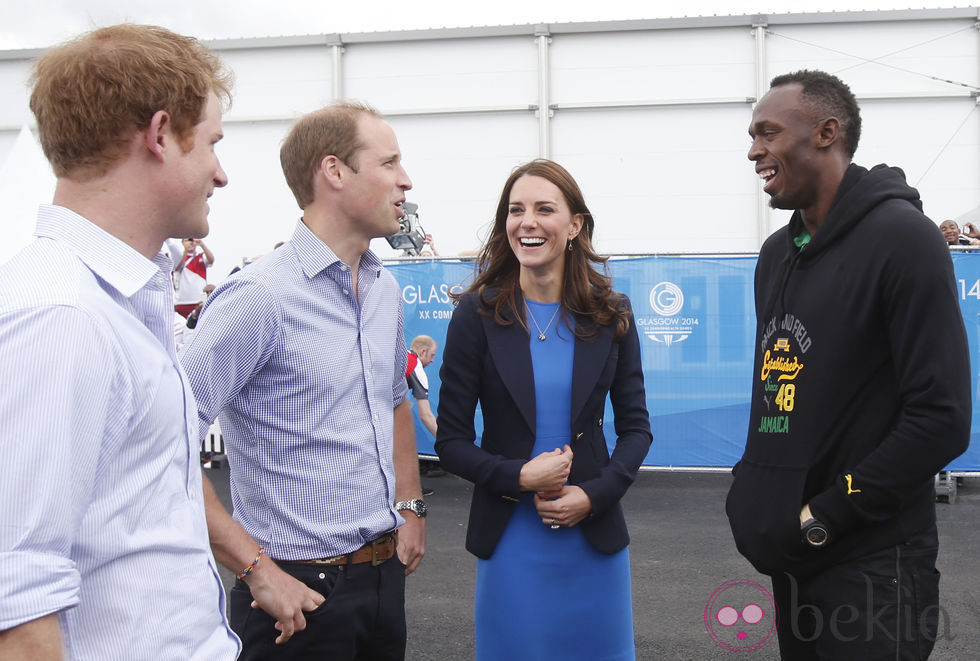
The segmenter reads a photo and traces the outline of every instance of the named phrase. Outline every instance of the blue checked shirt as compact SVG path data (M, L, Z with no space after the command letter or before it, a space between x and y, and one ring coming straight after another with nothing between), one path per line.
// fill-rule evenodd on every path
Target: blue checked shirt
M405 522L393 508L395 481L393 462L393 410L406 396L406 351L400 290L393 277L370 250L361 257L355 297L350 269L300 221L290 241L231 277L213 292L201 313L194 337L185 347L181 357L198 401L201 438L219 413L230 469L234 517L271 557L286 560L314 559L348 553Z
M36 241L0 268L0 547L0 631L56 612L71 660L235 659L240 645L226 624L224 595L209 547L203 504L195 403L174 351L169 257L158 255L152 262L82 217L62 207L43 206L38 214Z

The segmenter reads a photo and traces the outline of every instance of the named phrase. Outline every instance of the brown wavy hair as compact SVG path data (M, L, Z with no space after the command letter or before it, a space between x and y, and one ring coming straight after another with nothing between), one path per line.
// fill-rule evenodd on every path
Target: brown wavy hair
M157 111L164 110L169 114L180 148L186 152L193 147L193 128L203 119L210 92L215 92L225 105L229 105L232 75L215 55L199 41L156 26L121 24L88 32L45 53L36 62L30 81L32 88L30 106L37 120L40 142L56 176L90 179L107 173L123 154L132 135L148 125Z
M563 309L562 318L568 313L583 315L592 323L576 324L575 335L584 341L595 337L599 326L615 324L615 339L619 340L629 329L630 313L622 295L613 291L606 258L597 254L592 245L594 219L586 204L578 184L567 170L559 164L547 159L535 159L516 168L506 181L498 203L492 231L477 259L475 280L465 291L454 296L457 300L463 293L476 292L487 316L492 313L496 323L507 326L511 323L501 315L509 308L524 328L528 328L524 310L517 310L516 295L519 289L520 265L510 246L506 230L512 188L517 180L525 176L538 176L554 184L561 192L572 216L581 213L583 220L582 229L572 241L572 251L566 252L562 281L561 304Z

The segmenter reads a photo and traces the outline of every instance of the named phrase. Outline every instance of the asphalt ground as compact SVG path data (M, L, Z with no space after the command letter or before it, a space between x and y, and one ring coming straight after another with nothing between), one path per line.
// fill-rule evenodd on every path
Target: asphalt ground
M736 552L724 511L724 501L731 479L727 473L642 471L623 501L630 530L634 622L637 660L779 659L775 638L754 651L738 652L723 648L708 632L704 619L706 606L727 582L740 580L768 588L769 584ZM419 569L408 579L406 599L408 630L407 661L450 661L474 659L473 604L476 559L463 548L471 487L470 483L449 474L441 477L423 477L423 485L436 491L425 499L428 506L426 555ZM938 661L975 661L980 654L980 479L963 477L954 503L937 503L940 537L941 605L939 638L931 658ZM230 507L226 468L208 471L220 498ZM721 641L743 649L761 643L763 635L742 643L722 636ZM221 570L226 589L234 583L231 572Z

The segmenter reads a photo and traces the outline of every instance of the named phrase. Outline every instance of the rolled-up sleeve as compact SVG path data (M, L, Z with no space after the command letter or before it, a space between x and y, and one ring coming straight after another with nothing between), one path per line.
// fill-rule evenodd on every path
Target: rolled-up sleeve
M32 309L19 309L0 314L0 412L3 461L0 471L0 630L4 630L77 605L82 581L70 554L78 528L93 497L93 490L101 459L121 440L121 434L111 430L124 430L129 406L120 392L119 380L125 378L110 367L117 359L114 346L88 314L70 306L55 306Z

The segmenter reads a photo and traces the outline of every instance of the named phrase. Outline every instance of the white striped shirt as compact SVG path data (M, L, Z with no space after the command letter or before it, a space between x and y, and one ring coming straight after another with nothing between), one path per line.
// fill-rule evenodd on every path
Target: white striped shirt
M0 631L56 612L71 659L234 659L240 644L227 626L223 591L208 544L204 512L194 400L173 349L170 260L162 254L152 261L80 216L62 207L42 206L37 217L37 240L0 269L0 450Z
M394 509L393 410L405 397L406 351L400 288L371 250L361 256L355 297L350 269L300 220L291 240L228 279L211 294L202 312L193 338L185 347L181 357L197 398L202 438L218 413L230 466L234 516L271 557L287 560L319 558L348 553L404 522Z

